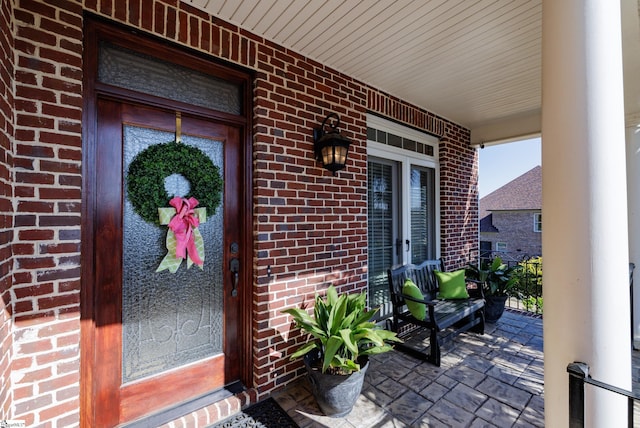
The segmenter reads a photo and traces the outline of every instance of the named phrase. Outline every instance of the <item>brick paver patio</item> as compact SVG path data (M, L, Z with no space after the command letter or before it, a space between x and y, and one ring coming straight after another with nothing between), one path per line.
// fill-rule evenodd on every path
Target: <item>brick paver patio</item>
M372 360L366 376L365 387L353 411L344 418L331 418L324 416L317 406L304 377L273 396L302 428L313 427L377 427L500 427L523 426L544 427L543 396L543 356L542 319L506 311L502 318L495 324L487 324L485 335L463 333L443 346L442 364L439 368L396 351L376 356Z
M273 396L301 428L329 427L333 428L448 427L544 427L544 404L542 319L516 312L506 312L496 324L487 324L484 335L464 333L442 346L442 364L439 368L396 351L376 356L371 359L363 390L353 411L344 418L330 418L323 415L309 389L307 379L300 379ZM640 351L634 350L632 354L632 369L633 391L640 395ZM634 421L637 427L640 422L640 403L634 403ZM428 340L423 340L424 347L428 346Z

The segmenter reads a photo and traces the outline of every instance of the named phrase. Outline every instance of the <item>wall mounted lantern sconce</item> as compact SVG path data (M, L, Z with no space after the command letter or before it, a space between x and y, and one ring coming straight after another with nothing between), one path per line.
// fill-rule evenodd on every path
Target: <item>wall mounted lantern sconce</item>
M317 160L322 162L324 168L330 171L335 175L337 171L345 168L346 164L348 151L351 141L339 133L338 128L340 121L339 116L335 113L330 113L324 120L321 127L313 129L315 154Z

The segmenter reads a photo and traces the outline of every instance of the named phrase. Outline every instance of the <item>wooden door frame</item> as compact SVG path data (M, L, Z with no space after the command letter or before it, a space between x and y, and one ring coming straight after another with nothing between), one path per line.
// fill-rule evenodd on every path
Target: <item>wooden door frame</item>
M244 386L252 387L252 334L253 248L252 217L253 186L252 121L252 86L253 76L249 71L222 63L214 58L187 49L150 36L143 36L136 30L118 25L93 16L86 16L84 32L83 107L82 185L81 248L82 253L80 310L81 314L80 359L80 426L93 426L95 415L93 399L96 390L93 375L93 364L95 356L95 298L94 294L95 272L94 247L96 204L94 193L95 173L93 166L96 160L95 145L97 134L97 100L102 97L170 109L177 107L181 110L198 116L211 118L239 128L242 148L241 160L244 164L243 190L239 200L241 215L240 243L243 249L241 256L241 283L246 285L239 289L238 296L242 310L239 332L241 363L241 381ZM163 99L149 95L135 94L119 88L97 83L98 43L104 40L170 62L197 70L237 84L242 88L242 107L239 116ZM208 398L199 396L197 403L198 408L215 402L220 395L213 390ZM187 411L188 405L183 405L168 413L178 416Z

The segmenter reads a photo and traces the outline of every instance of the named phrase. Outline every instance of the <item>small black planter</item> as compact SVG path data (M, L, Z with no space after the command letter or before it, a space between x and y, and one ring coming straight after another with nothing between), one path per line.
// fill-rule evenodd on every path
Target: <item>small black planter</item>
M320 368L316 367L315 362L319 360L320 356L318 352L312 351L304 357L304 363L306 367L312 391L320 408L326 416L333 417L343 417L350 413L354 406L359 396L363 386L364 377L369 364L368 358L360 362L361 370L348 375L323 374Z
M489 323L495 323L503 314L508 296L485 296L485 321Z

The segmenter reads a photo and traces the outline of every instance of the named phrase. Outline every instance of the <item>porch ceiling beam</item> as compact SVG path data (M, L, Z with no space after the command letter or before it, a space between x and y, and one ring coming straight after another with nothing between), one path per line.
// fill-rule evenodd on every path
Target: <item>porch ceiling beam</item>
M540 108L526 113L505 117L491 121L471 129L471 145L477 147L483 145L489 145L517 141L540 136L541 130L541 113Z

